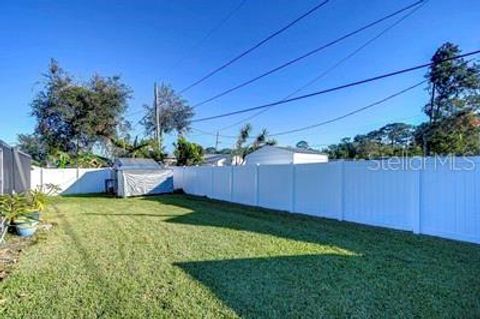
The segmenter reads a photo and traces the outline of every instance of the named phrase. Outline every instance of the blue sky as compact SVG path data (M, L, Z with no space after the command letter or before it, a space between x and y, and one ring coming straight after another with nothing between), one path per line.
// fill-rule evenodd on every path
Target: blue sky
M154 1L87 1L4 0L0 4L0 139L13 143L18 133L32 133L35 121L29 114L31 99L41 87L39 83L51 57L57 59L65 69L79 79L86 80L95 72L105 75L119 75L134 90L134 98L130 101L129 118L134 124L142 115L137 112L144 103L151 103L153 82L167 81L178 91L275 31L320 2L312 0L293 1L283 0L246 0L243 6L201 46L191 49L205 34L222 20L242 0ZM480 0L431 0L422 8L322 79L301 93L307 93L426 62L438 46L447 41L458 43L464 52L480 49ZM193 104L253 77L378 18L413 2L401 0L331 0L324 7L237 63L185 93L185 97ZM256 132L265 127L272 133L320 122L373 102L422 80L425 71L421 71L277 107L250 121ZM196 117L203 117L278 100L301 86L350 53L395 20L390 20L258 82L198 108ZM425 120L420 111L427 98L427 93L421 87L381 106L323 127L277 138L279 144L288 145L304 140L317 147L336 142L342 138L371 130L393 121L416 123ZM242 115L194 124L194 128L212 133L251 114ZM215 137L192 131L188 137L205 146L214 145ZM222 137L220 147L231 147L234 140ZM236 135L238 126L219 132L223 135ZM171 136L167 141L168 146L173 142ZM136 132L140 134L142 130L137 125Z

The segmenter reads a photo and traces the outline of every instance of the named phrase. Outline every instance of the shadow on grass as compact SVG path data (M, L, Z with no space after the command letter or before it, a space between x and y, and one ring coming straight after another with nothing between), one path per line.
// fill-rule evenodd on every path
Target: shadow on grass
M387 278L382 277L372 280L375 276L375 269L368 271L364 268L366 262L355 256L325 255L299 255L274 257L190 262L176 263L175 265L203 284L241 317L248 318L288 318L286 317L303 318L366 316L397 316L400 312L404 317L417 313L415 295L403 294L412 291L415 284L406 280L390 283Z
M415 316L430 317L480 315L480 267L480 248L476 245L468 244L424 236L416 236L409 233L307 216L250 207L189 196L173 195L174 196L150 197L143 199L188 209L189 213L170 218L166 222L180 224L224 228L261 234L337 248L350 254L325 254L263 257L257 258L185 262L175 264L205 286L241 316L249 318L262 317L388 317L392 316L409 317Z

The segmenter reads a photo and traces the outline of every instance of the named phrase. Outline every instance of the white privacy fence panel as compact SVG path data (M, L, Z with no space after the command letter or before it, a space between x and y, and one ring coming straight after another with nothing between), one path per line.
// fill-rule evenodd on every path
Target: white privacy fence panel
M51 169L49 168L34 168L31 172L31 188L35 188L47 184L54 184L59 186L61 190L61 194L76 194L97 193L101 193L105 191L105 180L111 178L111 168L105 168L93 169L81 168Z
M310 164L302 165L295 165L295 194L294 211L316 216L332 218L342 219L342 162L333 162L327 165Z
M293 211L293 173L294 165L267 165L263 166L257 166L258 180L258 195L257 202L259 206L272 209Z
M251 165L245 166L234 166L232 169L232 192L231 197L233 202L239 203L247 205L257 205L257 166ZM217 169L215 168L212 167L212 169Z
M181 186L186 193L249 205L301 213L371 225L404 230L454 239L480 243L480 158L450 158L454 163L438 163L439 159L428 159L425 164L419 157L416 163L410 160L400 161L393 167L379 166L385 162L373 161L343 161L316 164L243 166L225 167L191 167L178 169L174 176L182 180L175 182L176 187Z
M343 187L344 219L350 221L372 225L407 230L412 230L412 218L418 214L419 204L418 200L419 192L419 171L409 170L386 170L376 169L377 166L371 161L364 161L360 162L344 162L344 172Z
M197 171L197 188L196 190L198 194L212 198L213 192L213 171L211 167L205 166L201 166Z
M220 200L229 201L231 200L232 174L231 172L232 168L227 166L222 166L212 170L213 178L212 184L213 182L212 191L212 198Z
M195 189L196 187L195 183L196 179L196 169L192 167L187 167L189 168L185 168L183 176L183 188L186 193L192 194L196 195Z
M184 173L184 169L181 167L173 167L173 177L174 189L182 189L184 184L183 181Z
M467 159L459 159L453 164L439 166L438 163L431 161L427 162L426 170L422 172L422 183L429 186L423 187L421 193L421 204L420 229L421 233L475 242L480 242L480 160L469 158Z

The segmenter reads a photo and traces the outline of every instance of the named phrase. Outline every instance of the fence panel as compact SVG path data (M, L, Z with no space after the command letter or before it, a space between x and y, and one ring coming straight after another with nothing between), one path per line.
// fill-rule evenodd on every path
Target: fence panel
M455 162L451 160L441 165L438 161L428 160L422 177L421 204L420 229L421 233L444 237L453 239L469 241L480 243L480 160L477 158L469 158L465 159L455 158Z
M185 167L184 171L183 180L184 185L183 186L183 190L188 194L196 195L196 189L195 191L196 181L196 167Z
M183 189L188 193L249 205L298 212L323 217L333 218L371 225L411 231L453 239L480 243L480 157L469 159L455 158L457 167L438 163L438 159L429 159L424 169L420 169L423 159L417 158L419 162L413 165L410 158L408 163L400 162L393 166L385 167L386 162L376 161L332 162L328 163L293 165L274 165L222 167L193 167L185 168L182 178Z
M76 194L97 193L101 193L105 192L105 180L111 178L112 174L111 169L79 169L76 181L63 191L63 194Z
M293 211L293 173L294 165L265 165L263 166L258 166L258 201L258 206L280 210Z
M220 200L229 201L231 200L232 192L231 186L232 171L231 167L225 166L212 169L213 175L212 198Z
M233 174L232 201L238 203L249 205L256 205L256 173L257 167L253 165L249 165L247 166L237 166L233 167Z
M203 196L212 197L213 191L212 189L213 185L212 181L213 177L213 172L212 167L206 166L200 166L196 168L195 191L197 196Z
M61 194L76 194L97 193L101 193L105 191L105 180L111 178L111 168L106 168L92 169L78 168L53 169L47 168L34 168L31 172L30 176L31 180L31 187L34 188L48 184L54 184L59 186L61 190Z
M342 219L342 162L333 162L322 164L308 164L296 165L295 180L295 202L294 207L297 212L305 213L311 215L330 218Z
M173 167L173 176L174 190L181 189L183 189L184 182L183 181L184 169L186 168L182 167Z
M344 191L343 195L344 211L344 219L350 221L378 226L407 230L413 230L412 225L414 215L418 215L419 203L419 171L411 170L375 169L380 161L362 161L360 162L345 162L343 184Z

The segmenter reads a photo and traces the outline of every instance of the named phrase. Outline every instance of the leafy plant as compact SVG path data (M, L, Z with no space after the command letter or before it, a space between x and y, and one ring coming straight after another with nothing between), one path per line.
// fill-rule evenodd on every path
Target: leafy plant
M190 142L184 137L180 136L174 146L175 147L174 154L177 160L177 166L185 166L196 165L201 163L203 159L204 151L202 147L196 143Z
M12 221L21 216L30 213L30 207L27 200L25 195L21 194L15 194L13 195L7 195L0 197L0 243L3 243L5 235Z
M35 189L31 190L26 193L26 196L28 204L33 211L43 212L45 209L48 202L49 196L57 194L60 190L60 186L53 184L47 184L43 186L39 186Z

